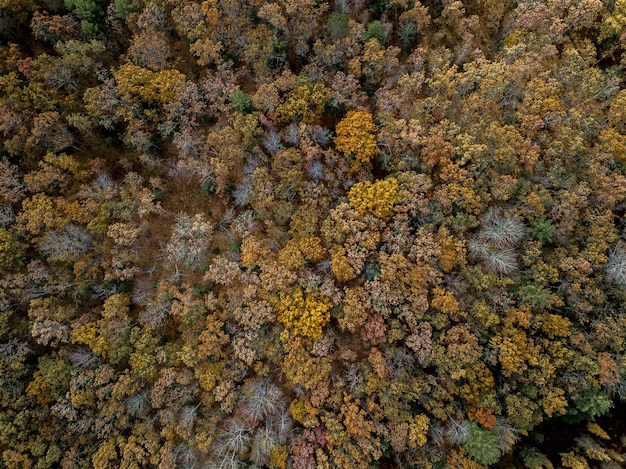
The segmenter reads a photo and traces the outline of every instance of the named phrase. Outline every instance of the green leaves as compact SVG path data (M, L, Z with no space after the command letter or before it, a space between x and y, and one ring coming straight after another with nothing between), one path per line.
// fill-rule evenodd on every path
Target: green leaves
M94 0L64 0L65 6L81 20L81 26L84 32L89 36L93 38L98 37L101 31L98 24L104 16L104 12L99 3Z
M377 39L382 44L385 36L384 33L381 22L377 20L369 24L366 31L366 41L373 39Z
M114 4L117 18L126 19L130 13L134 11L135 8L131 1L127 0L115 0Z
M0 227L0 276L4 273L18 268L21 266L26 246L18 240L16 236L10 232Z
M44 356L39 359L38 363L39 371L53 399L57 400L63 397L69 388L72 368L70 364L60 358L54 358L50 356Z
M239 89L236 89L232 96L232 101L231 105L233 110L236 112L244 114L249 114L253 112L254 108L250 96L246 94Z
M501 456L501 450L498 444L498 436L493 432L482 429L474 422L470 422L470 432L468 438L462 445L469 455L478 462L487 466L498 462Z
M327 27L330 34L333 39L338 39L345 36L348 32L348 16L342 13L334 12L329 16L327 23Z
M604 393L597 388L593 388L583 393L576 401L575 399L573 406L568 407L564 420L569 423L576 423L585 420L589 420L593 421L597 417L606 414L613 405L612 400Z
M532 222L528 230L532 236L539 240L543 244L549 241L552 237L556 229L551 220L540 217Z

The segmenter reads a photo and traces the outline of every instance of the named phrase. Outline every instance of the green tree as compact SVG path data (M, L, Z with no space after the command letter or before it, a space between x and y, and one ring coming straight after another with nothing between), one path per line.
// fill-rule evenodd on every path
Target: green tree
M84 32L94 39L101 34L100 23L104 17L104 12L99 3L95 0L64 0L65 6L81 20L81 25Z
M5 273L17 269L22 265L26 247L26 245L20 242L17 237L12 233L3 228L0 228L0 273Z
M330 15L327 21L327 27L330 34L333 39L338 39L343 37L347 35L349 27L348 26L348 16L343 13L334 12L330 14Z

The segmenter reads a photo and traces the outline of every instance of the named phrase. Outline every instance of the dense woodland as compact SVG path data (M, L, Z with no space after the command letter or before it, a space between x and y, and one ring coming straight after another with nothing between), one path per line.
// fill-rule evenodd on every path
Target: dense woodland
M626 465L626 82L626 0L114 0L0 0L0 468L292 468L618 468Z

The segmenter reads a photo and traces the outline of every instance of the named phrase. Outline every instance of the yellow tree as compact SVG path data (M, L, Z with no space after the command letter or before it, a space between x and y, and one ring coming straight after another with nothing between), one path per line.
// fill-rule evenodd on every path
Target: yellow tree
M375 134L376 128L371 114L363 111L350 111L345 118L340 121L336 127L336 136L334 140L337 149L346 155L353 158L362 165L369 165L372 159L379 154Z

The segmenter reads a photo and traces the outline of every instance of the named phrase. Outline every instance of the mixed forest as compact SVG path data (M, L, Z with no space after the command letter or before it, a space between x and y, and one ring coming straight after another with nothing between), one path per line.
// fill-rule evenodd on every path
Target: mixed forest
M9 469L270 468L621 468L626 461L626 0L0 0L0 467Z

